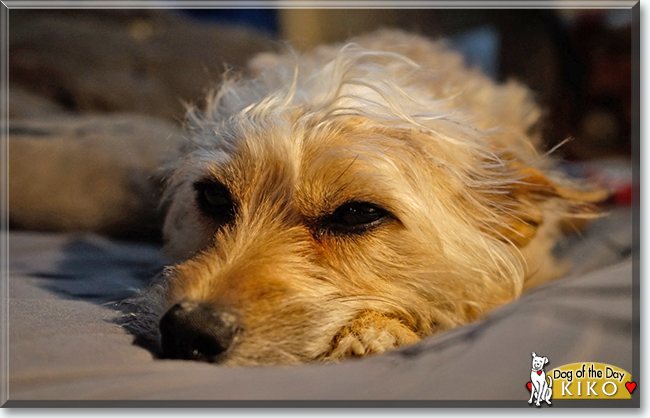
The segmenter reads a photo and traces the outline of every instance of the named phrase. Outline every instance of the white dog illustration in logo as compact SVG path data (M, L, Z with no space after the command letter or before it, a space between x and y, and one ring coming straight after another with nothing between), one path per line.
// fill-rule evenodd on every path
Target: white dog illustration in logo
M528 403L532 404L534 395L536 395L536 406L540 407L540 401L544 401L549 405L551 405L552 387L552 379L549 375L547 384L546 375L543 369L544 365L548 363L548 357L538 357L535 352L532 352L532 358L531 385L531 395Z

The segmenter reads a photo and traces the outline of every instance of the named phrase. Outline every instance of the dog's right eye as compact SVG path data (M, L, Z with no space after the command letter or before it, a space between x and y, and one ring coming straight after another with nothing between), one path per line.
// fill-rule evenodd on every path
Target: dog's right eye
M200 181L193 184L196 194L197 204L202 212L220 223L228 223L234 218L235 212L235 205L231 195L226 186L218 182L210 181Z
M352 201L342 205L339 207L320 224L329 231L336 233L345 233L360 234L370 230L393 216L385 209L373 203L367 202Z

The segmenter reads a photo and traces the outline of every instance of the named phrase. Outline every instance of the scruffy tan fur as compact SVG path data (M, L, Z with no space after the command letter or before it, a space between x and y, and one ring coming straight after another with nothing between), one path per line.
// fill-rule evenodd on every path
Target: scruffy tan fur
M293 364L368 355L415 342L440 331L472 322L493 308L517 298L524 289L558 276L564 270L550 252L560 233L560 221L588 216L590 204L603 196L584 192L552 171L552 160L535 150L539 140L535 130L541 114L525 88L513 81L499 86L478 71L466 69L459 54L448 51L443 44L400 32L383 31L355 39L348 44L320 47L304 55L293 53L260 55L250 63L251 78L228 75L204 111L192 110L189 115L191 140L185 156L175 163L166 193L169 208L164 227L168 253L177 260L158 287L160 313L181 302L227 304L240 318L242 331L221 361L230 365ZM386 209L391 216L374 228L360 234L340 234L313 226L345 203L354 201L370 202ZM238 207L233 221L220 225L199 209L193 183L209 178L226 186Z

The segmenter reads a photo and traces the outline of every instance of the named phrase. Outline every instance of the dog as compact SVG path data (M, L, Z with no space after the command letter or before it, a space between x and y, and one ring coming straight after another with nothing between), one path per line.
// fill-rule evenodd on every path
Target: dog
M543 369L544 365L548 363L548 357L538 357L535 352L532 352L531 390L531 395L528 403L531 405L536 394L536 406L540 407L540 401L544 401L549 405L551 405L552 387L552 378L548 375L548 383L545 377L547 377Z
M265 53L253 58L245 74L227 73L218 89L207 98L205 107L188 110L186 136L178 155L162 169L167 180L163 194L165 251L174 261L145 292L128 302L133 308L127 327L161 357L204 361L228 365L286 365L334 361L380 353L477 320L496 307L517 299L524 290L562 275L567 266L550 253L562 234L594 216L603 194L562 176L554 167L553 158L539 150L541 113L527 89L513 80L499 85L475 69L466 68L460 55L439 42L398 31L383 30L343 44L323 46L302 55L296 52Z
M341 45L323 46L303 55L292 52L258 55L250 64L251 77L226 77L203 111L191 110L187 118L193 142L172 168L164 199L169 208L163 227L167 250L176 260L148 299L155 306L150 324L140 327L158 341L164 357L199 360L231 365L283 365L364 356L415 343L432 334L474 321L492 309L519 297L523 290L561 275L566 267L550 253L562 232L563 224L592 217L602 194L572 183L553 170L551 157L538 152L540 111L527 89L513 81L499 86L478 71L465 68L462 58L440 43L401 32L383 30Z

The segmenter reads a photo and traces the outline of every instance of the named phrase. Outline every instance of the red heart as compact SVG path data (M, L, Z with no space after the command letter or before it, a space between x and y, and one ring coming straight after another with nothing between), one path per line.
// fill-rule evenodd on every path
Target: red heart
M542 371L541 370L536 372L538 373L536 374L541 375Z
M532 389L532 385L531 382L527 382L526 385L529 391L533 390Z
M625 385L628 390L630 394L634 391L637 385L636 382L626 382Z

